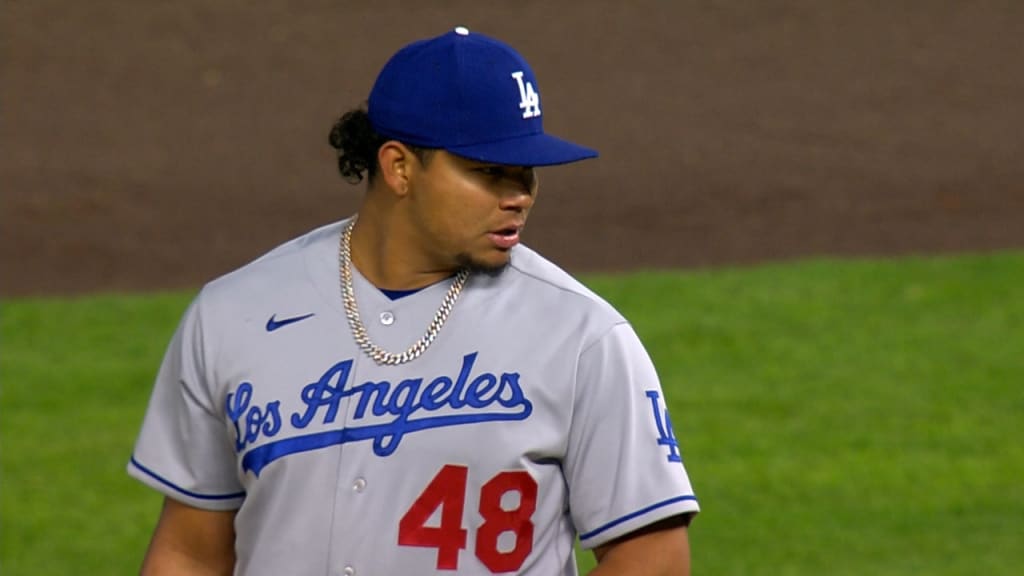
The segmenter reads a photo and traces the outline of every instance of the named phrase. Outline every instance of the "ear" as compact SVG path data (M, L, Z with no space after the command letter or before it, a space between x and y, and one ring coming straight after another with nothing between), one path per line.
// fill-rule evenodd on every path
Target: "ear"
M419 164L415 155L401 142L393 140L384 143L378 151L378 163L382 182L397 196L404 196L408 194L415 170L419 168Z

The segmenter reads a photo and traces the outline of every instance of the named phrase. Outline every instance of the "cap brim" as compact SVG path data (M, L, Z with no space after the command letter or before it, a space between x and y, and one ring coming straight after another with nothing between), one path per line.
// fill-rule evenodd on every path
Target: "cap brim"
M599 156L596 150L581 146L553 136L541 133L487 143L445 148L451 153L476 161L515 166L548 166L566 164Z

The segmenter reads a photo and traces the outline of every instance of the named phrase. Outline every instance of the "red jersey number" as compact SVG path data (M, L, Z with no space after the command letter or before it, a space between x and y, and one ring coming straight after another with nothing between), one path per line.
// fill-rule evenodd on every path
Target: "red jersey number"
M494 573L511 572L518 570L532 550L534 529L532 516L536 509L537 482L525 471L508 471L497 474L481 487L478 512L483 519L476 533L474 550L478 559ZM467 485L468 467L447 464L434 477L401 519L399 526L398 544L405 546L432 547L437 549L437 570L457 570L459 552L466 547L467 531L462 525ZM499 550L499 537L505 533L512 533L513 544L510 550ZM503 499L512 492L517 493L518 501L503 508ZM425 523L441 508L439 525L430 526Z

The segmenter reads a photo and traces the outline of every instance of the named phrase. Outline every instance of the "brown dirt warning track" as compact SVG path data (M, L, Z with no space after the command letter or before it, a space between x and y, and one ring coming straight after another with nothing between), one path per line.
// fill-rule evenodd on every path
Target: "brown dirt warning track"
M461 25L507 40L527 56L539 77L547 130L600 149L602 159L542 171L542 193L527 234L528 243L572 271L713 266L822 255L848 256L991 250L1024 247L1024 4L1012 1L915 1L615 2L611 1L517 2L217 1L142 2L43 0L3 3L0 87L0 260L0 294L7 296L193 287L308 229L350 213L361 192L338 179L326 138L332 119L364 100L378 68L401 44Z

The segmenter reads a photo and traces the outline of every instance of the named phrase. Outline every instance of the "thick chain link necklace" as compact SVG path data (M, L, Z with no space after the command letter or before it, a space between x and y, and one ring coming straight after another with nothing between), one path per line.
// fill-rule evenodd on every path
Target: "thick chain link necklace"
M396 365L408 362L418 357L431 345L450 314L469 276L469 270L464 268L458 272L442 303L436 313L425 334L406 351L399 354L390 353L372 342L360 317L354 293L352 278L351 243L351 235L358 216L354 216L343 231L340 238L339 259L341 293L347 319L354 338L359 347L379 365Z

